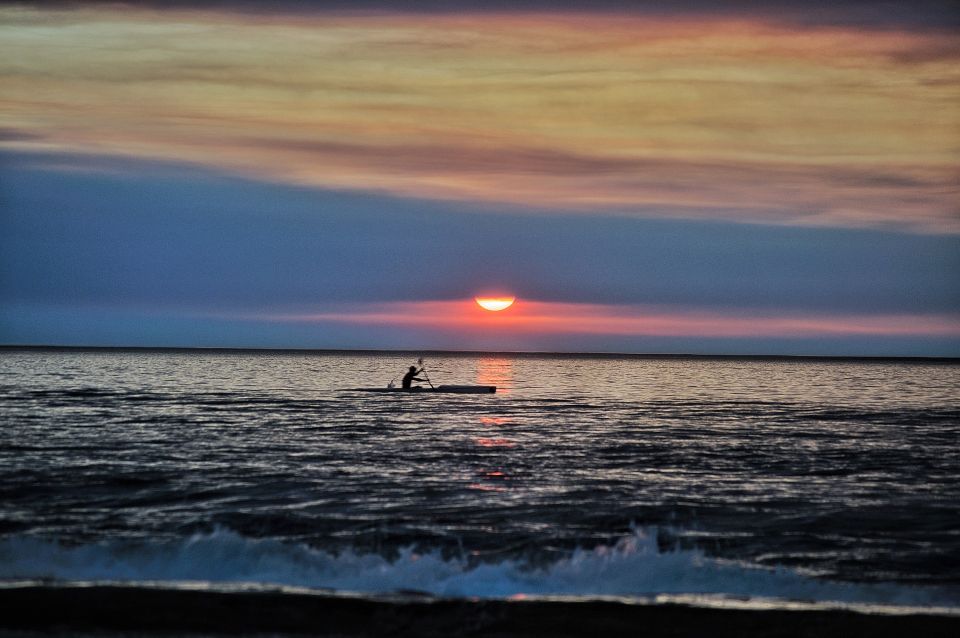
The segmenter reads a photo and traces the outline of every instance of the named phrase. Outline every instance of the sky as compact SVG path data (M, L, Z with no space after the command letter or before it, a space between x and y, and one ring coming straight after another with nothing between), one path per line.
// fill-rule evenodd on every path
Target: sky
M952 2L693 1L661 2L248 2L0 2L0 344L136 346L407 349L893 356L960 356L960 12ZM516 296L515 305L494 314L472 301L482 293Z

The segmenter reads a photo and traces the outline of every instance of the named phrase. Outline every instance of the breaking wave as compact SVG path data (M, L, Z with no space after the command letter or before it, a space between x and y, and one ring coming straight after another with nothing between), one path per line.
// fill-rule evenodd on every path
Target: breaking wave
M239 583L302 587L374 594L414 591L444 597L506 598L524 596L559 596L647 598L666 595L697 595L885 605L960 607L956 594L945 589L887 584L851 583L821 580L787 569L771 569L714 559L697 550L658 551L656 530L638 530L613 544L577 550L546 566L533 566L514 559L494 563L442 557L439 552L418 553L408 548L391 560L378 554L346 552L335 554L307 546L270 539L250 539L225 529L168 542L107 541L74 547L29 536L12 536L0 541L0 580L49 579L56 581L124 581L128 582L189 581L216 584Z

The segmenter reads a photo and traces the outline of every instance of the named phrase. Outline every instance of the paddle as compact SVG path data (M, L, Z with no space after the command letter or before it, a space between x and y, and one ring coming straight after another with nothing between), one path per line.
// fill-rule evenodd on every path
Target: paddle
M418 364L421 368L420 372L422 372L428 383L429 383L431 388L435 388L434 387L427 374L425 370L423 358L422 357L418 359Z

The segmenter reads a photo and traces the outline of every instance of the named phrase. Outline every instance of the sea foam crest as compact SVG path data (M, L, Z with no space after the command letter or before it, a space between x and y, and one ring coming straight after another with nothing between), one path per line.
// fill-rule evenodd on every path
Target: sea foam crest
M711 559L698 550L658 551L655 530L638 530L613 545L577 550L547 566L535 568L516 560L474 563L460 559L444 559L438 552L422 554L407 548L393 561L377 554L347 552L333 554L304 545L269 539L250 539L221 528L209 534L197 535L180 541L145 543L114 541L72 546L27 536L15 536L0 540L0 579L50 579L66 581L197 581L213 583L254 583L328 589L375 594L414 590L445 597L501 598L544 595L646 597L667 594L697 594L894 605L938 605L956 608L958 601L940 590L915 588L892 584L858 584L818 580L784 568L775 570Z

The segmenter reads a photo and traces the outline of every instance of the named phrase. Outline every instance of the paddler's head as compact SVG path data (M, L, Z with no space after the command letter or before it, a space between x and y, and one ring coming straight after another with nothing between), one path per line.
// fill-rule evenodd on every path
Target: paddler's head
M410 366L409 370L412 372L416 372L416 367L414 366Z

